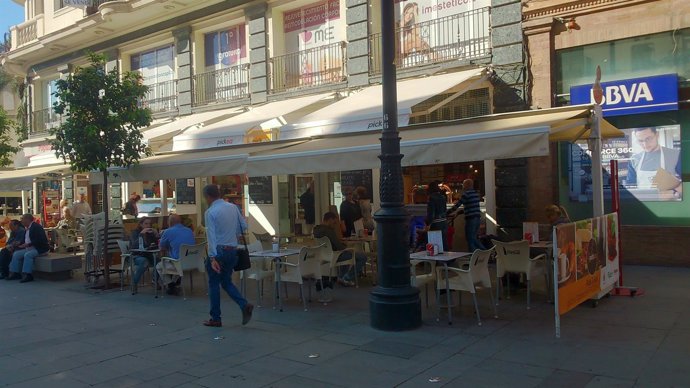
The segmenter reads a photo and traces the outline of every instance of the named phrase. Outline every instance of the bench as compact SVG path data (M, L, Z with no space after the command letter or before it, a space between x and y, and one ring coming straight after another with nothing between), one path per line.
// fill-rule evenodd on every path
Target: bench
M82 269L82 256L73 254L49 253L45 255L37 257L34 261L34 275L37 277L52 280L66 280L71 278L73 270Z

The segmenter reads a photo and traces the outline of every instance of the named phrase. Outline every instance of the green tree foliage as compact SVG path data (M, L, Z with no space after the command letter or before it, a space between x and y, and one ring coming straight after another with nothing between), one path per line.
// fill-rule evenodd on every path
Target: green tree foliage
M12 140L10 137L10 131L14 128L14 124L2 107L0 107L0 167L6 167L13 163L13 156L20 150L16 147L12 146Z
M108 169L113 166L126 168L137 164L142 155L148 155L150 152L139 129L149 126L151 119L150 109L143 108L141 102L147 91L140 73L128 72L120 75L116 69L106 71L106 58L102 55L89 53L90 65L78 68L71 75L57 82L56 102L53 107L55 112L63 116L63 123L50 132L56 137L51 143L58 158L62 158L74 171L81 172L100 171L103 175L104 188L103 207L105 214L105 236L108 232L109 196L108 183ZM104 254L104 269L105 287L109 288L109 262L106 242Z

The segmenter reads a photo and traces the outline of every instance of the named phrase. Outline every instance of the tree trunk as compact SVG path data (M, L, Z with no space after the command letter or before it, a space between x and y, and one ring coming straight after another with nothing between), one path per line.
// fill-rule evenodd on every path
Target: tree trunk
M108 250L109 242L109 200L108 177L108 173L107 169L103 171L103 196L102 194L103 201L104 223L104 228L103 265L104 289L110 289L110 263Z

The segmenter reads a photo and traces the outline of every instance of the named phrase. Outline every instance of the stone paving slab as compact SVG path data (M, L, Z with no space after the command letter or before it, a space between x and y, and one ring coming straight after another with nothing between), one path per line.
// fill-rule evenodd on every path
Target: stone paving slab
M499 318L494 320L487 295L479 295L483 326L477 326L470 297L463 297L461 306L453 310L453 325L447 325L444 310L439 321L435 307L423 308L423 327L414 331L398 333L379 332L368 325L368 283L358 289L336 288L333 301L327 305L312 302L308 312L303 311L296 288L291 288L282 313L272 309L270 291L264 296L264 308L257 308L253 322L241 327L239 309L227 298L223 298L224 329L201 327L209 306L201 286L186 301L179 297L153 298L152 288L144 288L139 295L116 291L100 292L90 290L79 280L64 282L37 281L30 284L0 281L0 387L107 387L112 388L151 387L211 388L216 387L541 387L690 387L690 269L643 267L627 267L627 283L646 287L647 295L637 298L606 298L595 309L586 304L563 317L562 339L554 338L553 307L536 283L531 310L527 310L523 291L499 302ZM250 284L248 299L255 300Z

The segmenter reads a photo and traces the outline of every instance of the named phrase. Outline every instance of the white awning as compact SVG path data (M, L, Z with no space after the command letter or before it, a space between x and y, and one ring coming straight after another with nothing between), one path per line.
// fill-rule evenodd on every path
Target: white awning
M411 126L400 129L403 166L427 165L510 158L544 156L549 154L549 138L551 134L560 134L560 130L565 126L578 133L585 130L591 113L591 106L579 106L483 116L477 118ZM313 138L309 141L289 148L252 154L248 161L248 175L253 176L341 171L376 168L380 166L380 130L356 133L331 135Z
M61 174L69 170L69 166L62 164L57 165L43 166L25 168L13 170L0 171L0 190L8 190L12 191L23 190L32 190L34 179L40 180L53 179L58 179Z
M292 139L340 133L357 132L382 129L382 86L378 85L365 88L354 94L304 117L298 123L282 126L280 133L280 139ZM486 80L487 69L484 68L401 81L397 83L398 109L398 119L400 127L407 126L412 113L412 107L422 102L447 91L452 90L452 95L432 107L427 111L433 111L467 91L477 88L480 84Z
M223 146L242 144L248 131L254 129L267 129L278 128L292 120L288 115L301 117L305 114L314 110L299 115L299 111L314 105L314 109L322 108L326 104L331 103L335 100L327 98L333 96L333 93L326 93L271 102L263 105L254 107L250 110L225 120L214 123L216 124L191 129L173 138L173 150L177 151L186 150L211 148Z
M154 150L158 150L165 146L174 136L178 135L191 127L210 125L222 120L224 120L243 112L243 108L229 108L225 109L202 112L184 116L179 116L172 119L167 119L155 120L148 129L142 130L144 138Z

